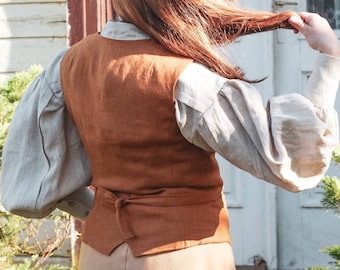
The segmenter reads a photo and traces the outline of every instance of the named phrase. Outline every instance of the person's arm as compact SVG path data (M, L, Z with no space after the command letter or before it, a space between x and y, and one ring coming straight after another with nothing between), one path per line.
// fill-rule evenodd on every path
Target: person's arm
M304 36L311 48L320 52L313 74L310 78L306 89L305 90L304 94L315 106L328 107L328 106L333 107L339 80L339 76L338 69L334 65L337 61L332 57L340 58L340 43L336 35L325 18L320 17L318 14L312 13L303 12L299 13L300 17L292 16L289 21L295 29L295 33L301 32ZM322 77L327 77L327 80L323 80Z
M335 96L339 85L340 73L340 59L336 58L336 46L331 45L332 49L327 49L328 40L323 46L315 68L304 95L290 94L271 98L266 109L263 105L261 97L253 85L237 80L227 80L220 77L199 64L190 64L181 75L177 88L176 97L176 115L179 127L184 137L194 144L208 151L215 151L233 164L259 178L293 192L315 187L321 179L329 166L333 150L339 142L339 134L337 114L334 108ZM325 34L334 42L338 42L332 34L332 30L327 25ZM315 20L324 20L314 14ZM314 35L310 34L309 39Z
M289 19L289 23L295 28L295 33L299 32L305 36L306 40L311 48L325 54L336 57L340 58L340 44L337 37L335 33L331 28L327 20L319 15L315 13L302 12L298 14L301 17L293 16Z
M263 105L261 97L253 85L237 80L224 80L204 67L198 64L191 64L181 75L176 94L176 116L179 127L183 135L188 141L205 150L219 153L224 158L239 168L259 178L293 192L311 188L317 185L328 168L333 150L338 143L338 128L337 115L334 108L317 107L301 94L291 94L271 98L266 109ZM340 77L340 60L333 58L332 64L336 69ZM327 83L329 76L323 76L321 80ZM196 77L194 81L190 78Z
M49 214L58 206L73 212L80 218L84 218L92 204L91 197L85 187L90 184L91 176L89 161L79 137L77 130L70 118L63 100L63 96L60 84L60 62L65 52L61 52L49 65L28 87L15 111L6 140L3 153L2 173L1 182L2 202L6 210L15 214L31 218L41 218ZM67 208L62 201L65 197L69 202L74 197L74 202L68 204ZM76 202L78 197L87 198L87 202ZM79 196L79 194L86 194L86 196Z

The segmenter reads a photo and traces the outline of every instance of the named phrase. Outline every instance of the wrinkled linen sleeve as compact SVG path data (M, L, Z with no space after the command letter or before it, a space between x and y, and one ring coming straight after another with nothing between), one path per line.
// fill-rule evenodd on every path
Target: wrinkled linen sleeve
M5 144L3 153L1 197L3 205L9 212L29 218L42 218L49 214L57 207L68 212L77 217L84 218L92 205L92 193L87 187L90 183L91 179L90 164L81 142L76 128L69 116L63 99L63 95L60 83L60 62L65 52L61 52L40 75L39 74L26 90L14 113Z
M270 98L265 107L260 95L253 85L239 80L230 80L220 77L197 63L190 64L181 74L177 87L175 107L178 125L184 137L189 141L207 151L216 152L234 165L258 178L294 192L312 188L317 185L328 168L332 153L339 140L338 120L334 105L340 77L340 59L320 54L306 90L302 95L294 93Z

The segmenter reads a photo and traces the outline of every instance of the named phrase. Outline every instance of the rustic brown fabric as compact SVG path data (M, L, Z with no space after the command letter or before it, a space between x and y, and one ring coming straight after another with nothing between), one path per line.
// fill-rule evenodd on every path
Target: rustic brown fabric
M174 55L153 40L123 41L107 39L96 34L87 38L70 49L64 57L61 67L61 78L66 104L75 122L91 162L91 168L93 175L93 184L97 189L93 209L87 218L83 234L83 240L98 251L108 255L121 243L127 242L135 256L180 249L198 244L230 241L228 229L228 215L222 200L222 181L214 155L195 146L184 139L179 130L175 119L174 100L174 93L179 75L192 60Z

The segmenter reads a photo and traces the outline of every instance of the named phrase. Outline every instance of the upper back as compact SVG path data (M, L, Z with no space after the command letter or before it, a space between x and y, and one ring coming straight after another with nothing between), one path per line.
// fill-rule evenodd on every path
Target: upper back
M183 138L176 123L174 107L174 93L179 75L192 60L174 55L165 49L152 39L148 40L126 41L105 39L96 34L87 38L69 50L63 60L61 68L61 80L67 106L75 122L90 158L94 184L108 189L129 192L137 190L148 193L150 189L182 185L189 185L192 179L196 177L191 171L195 170L199 174L208 174L217 170L217 165L210 154L190 143ZM190 172L187 182L179 178ZM204 182L203 186L212 184ZM161 182L154 181L161 178ZM195 165L195 169L189 168Z

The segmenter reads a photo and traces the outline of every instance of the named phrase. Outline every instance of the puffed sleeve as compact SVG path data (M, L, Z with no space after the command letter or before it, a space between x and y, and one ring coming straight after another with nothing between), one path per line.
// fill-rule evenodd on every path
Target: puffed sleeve
M179 127L185 138L196 145L208 151L216 152L239 168L248 172L256 177L281 187L287 190L295 192L315 187L319 182L328 168L332 153L339 141L339 135L337 114L334 108L334 102L340 79L340 59L335 58L324 55L320 55L306 90L303 95L293 93L271 98L265 107L260 95L253 85L239 80L228 80L212 74L212 72L197 64L193 64L182 73L178 84L176 96L176 116Z
M30 218L42 218L49 214L57 207L71 211L74 210L74 215L83 218L92 206L92 195L87 187L90 183L91 179L90 164L75 126L68 113L64 101L60 81L60 65L64 52L61 52L40 75L39 74L26 90L19 104L15 110L3 151L1 198L4 208L12 213Z

